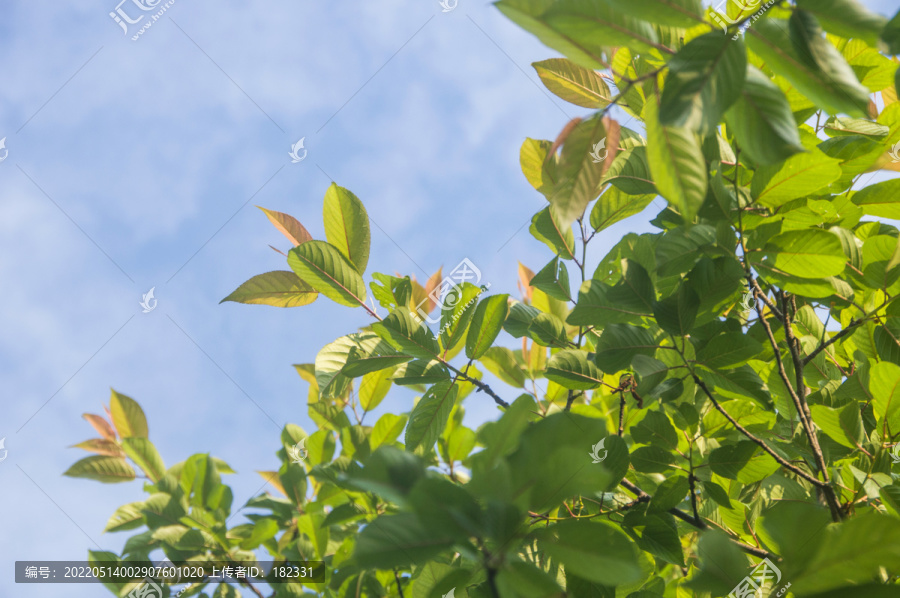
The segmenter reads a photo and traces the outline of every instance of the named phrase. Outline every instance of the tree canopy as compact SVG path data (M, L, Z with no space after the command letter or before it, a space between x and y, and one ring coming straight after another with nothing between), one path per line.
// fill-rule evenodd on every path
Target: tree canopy
M307 406L314 431L288 423L273 444L281 466L259 473L271 488L248 501L246 521L232 521L232 493L220 476L234 472L222 460L200 453L167 468L149 438L147 421L138 402L113 390L107 416L85 415L100 436L77 446L96 454L74 464L66 474L109 482L131 481L142 471L146 497L118 508L105 531L133 531L122 553L91 551L94 562L128 563L162 555L174 562L323 562L321 583L281 582L274 573L246 590L276 598L382 596L425 598L668 598L759 595L834 598L897 596L900 574L900 233L890 221L900 216L900 105L897 95L900 12L889 21L852 0L724 3L715 12L695 0L499 0L498 10L561 55L532 65L549 91L591 113L567 124L556 140L526 139L519 152L523 174L548 203L531 219L530 234L547 248L548 263L532 269L520 264L518 294L493 294L469 260L420 284L414 277L367 272L370 249L369 216L355 193L333 183L324 197L325 240L314 239L294 216L262 210L290 243L285 269L253 276L222 301L316 310L317 297L369 313L372 323L324 346L313 363L293 366L308 387ZM654 205L653 232L625 234L598 263L588 263L588 247L598 234ZM398 386L420 395L409 412L369 415ZM462 423L466 401L493 401L497 417L473 430ZM188 587L181 595L238 596L240 586L202 582ZM142 586L139 581L105 584L118 597Z

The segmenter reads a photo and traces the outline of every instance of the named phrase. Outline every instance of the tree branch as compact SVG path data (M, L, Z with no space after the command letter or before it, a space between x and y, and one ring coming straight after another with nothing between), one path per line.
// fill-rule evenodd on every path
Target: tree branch
M762 440L754 435L736 421L719 403L706 385L697 375L692 373L694 380L712 402L716 409L739 431L750 440L758 445L771 456L781 465L812 484L818 487L823 487L827 485L817 478L797 467L779 455Z
M760 548L744 543L729 536L730 541L746 553L762 558L769 558L774 560L778 560L777 556ZM705 521L698 517L696 518L676 508L671 508L669 513L687 523L700 530L709 529ZM644 502L649 501L651 497L637 486L625 479L623 479L620 484L635 495L640 502Z

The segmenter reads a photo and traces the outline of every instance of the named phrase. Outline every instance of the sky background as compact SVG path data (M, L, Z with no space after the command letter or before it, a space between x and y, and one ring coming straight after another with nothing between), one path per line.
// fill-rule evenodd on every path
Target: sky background
M312 362L320 347L370 322L362 310L341 307L324 299L293 309L218 303L248 277L287 266L268 244L287 250L288 244L254 205L294 214L316 238L324 238L321 200L332 179L361 197L373 222L369 272L415 274L421 281L443 265L446 272L466 257L479 267L492 292L516 294L518 260L536 271L553 256L527 233L527 222L546 201L528 185L519 168L519 147L526 137L553 139L568 119L588 113L545 92L530 64L557 55L508 21L488 3L460 0L455 10L444 14L437 0L334 3L288 0L258 2L178 0L135 42L109 16L117 0L60 3L47 0L7 0L0 5L0 131L10 155L0 164L0 428L8 453L0 472L0 596L83 598L110 595L100 585L14 585L15 560L85 560L88 548L119 551L130 532L102 534L107 519L119 505L145 498L140 482L109 485L60 475L86 453L67 447L97 435L80 414L102 411L111 387L140 401L148 417L151 437L168 466L202 451L226 460L239 474L224 478L233 488L235 509L265 488L255 470L276 469L280 427L289 421L314 430L307 415L306 386L290 364ZM625 231L646 231L653 209L598 234L592 249L600 257ZM477 393L466 400L466 422L472 426L498 415L490 398ZM392 391L377 412L410 410L413 394ZM287 152L304 136L307 159L293 165ZM153 286L158 308L144 315L138 301ZM863 2L883 14L893 13L892 1Z

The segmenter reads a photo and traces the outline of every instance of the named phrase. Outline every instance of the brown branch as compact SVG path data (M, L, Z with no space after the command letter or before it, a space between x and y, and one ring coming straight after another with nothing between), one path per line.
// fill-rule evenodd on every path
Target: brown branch
M769 558L774 560L778 560L777 556L760 548L744 543L729 536L729 540L743 551L749 554L762 558ZM700 530L709 528L705 521L698 517L696 518L676 508L672 508L668 512L683 521ZM623 479L620 484L635 495L639 502L649 501L651 497L637 486L625 479Z
M818 468L822 476L825 485L821 486L821 491L832 513L832 517L836 521L843 519L840 503L830 483L827 464L819 442L817 433L813 423L812 416L806 398L807 389L804 378L804 366L801 356L801 349L799 341L793 334L790 305L784 291L780 291L781 306L783 314L782 323L788 348L795 370L796 387L791 394L796 397L796 406L803 414L801 420ZM774 340L771 333L769 328L770 340ZM797 309L795 303L792 308Z
M721 405L716 399L704 382L695 374L692 375L697 384L710 399L717 410L739 431L746 437L758 445L771 456L781 465L812 484L818 487L823 487L827 485L817 478L797 467L779 455L762 440L754 435L736 421Z

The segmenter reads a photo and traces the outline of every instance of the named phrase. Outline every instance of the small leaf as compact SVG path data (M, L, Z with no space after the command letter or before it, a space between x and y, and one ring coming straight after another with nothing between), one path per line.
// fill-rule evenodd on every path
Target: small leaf
M312 236L300 222L293 217L287 214L257 206L263 212L276 228L296 246L308 241L312 240Z
M603 193L595 204L590 216L590 224L595 232L600 232L616 223L641 212L653 201L655 195L651 194L643 195L628 195L617 187L612 186Z
M755 443L751 441L741 441L735 444L725 445L713 450L709 456L710 469L716 474L726 478L736 480L743 484L750 484L761 481L773 473L780 467L772 456L765 452Z
M230 301L247 304L261 304L279 307L294 307L310 304L317 298L318 294L313 288L301 280L294 272L286 271L274 271L254 276L248 280L220 302Z

